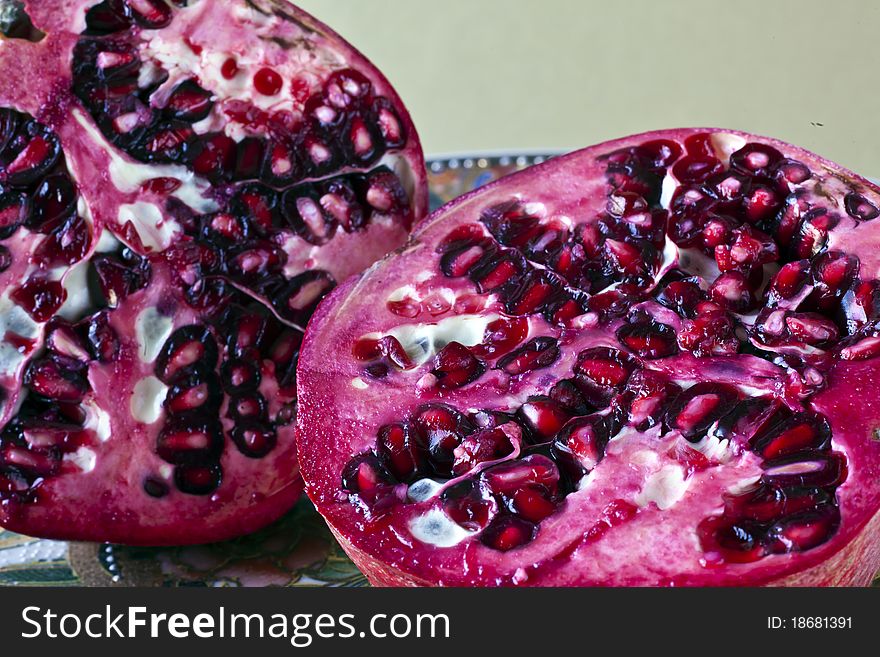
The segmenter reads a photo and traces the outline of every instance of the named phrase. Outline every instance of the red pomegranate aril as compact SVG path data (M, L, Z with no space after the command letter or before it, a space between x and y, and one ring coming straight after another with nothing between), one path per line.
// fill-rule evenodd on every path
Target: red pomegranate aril
M710 288L709 293L712 299L727 310L733 312L742 313L754 308L757 302L748 279L743 273L733 270L724 273L716 279Z
M860 221L870 221L880 216L880 209L860 194L851 191L844 199L844 203L847 213L854 218Z
M497 368L504 371L512 376L518 376L534 370L550 367L558 358L560 353L556 339L548 337L537 337L527 342L519 349L505 356L498 361Z
M821 315L813 313L795 313L784 318L786 325L791 334L797 341L812 345L818 345L837 340L840 332L835 323Z
M269 68L261 68L254 76L253 80L254 86L257 92L266 96L273 96L278 94L281 90L283 86L283 80L277 72Z
M60 282L43 280L38 278L33 278L12 292L10 296L21 307L37 322L45 322L55 314L64 302L67 296L65 289Z
M212 94L203 88L194 80L186 80L178 85L171 93L164 108L171 118L178 119L195 123L207 117L213 107Z
M826 420L820 417L804 414L797 414L791 418L754 437L751 442L751 448L758 453L765 459L771 459L806 450L822 450L829 446L831 438L831 430Z
M230 57L225 60L221 67L221 74L225 79L230 80L237 76L239 70L238 63L234 57Z
M652 359L663 358L673 355L678 351L675 333L672 327L651 320L623 325L617 332L617 338L623 345L643 358Z
M551 494L555 494L559 485L560 474L556 464L548 457L538 454L531 454L518 461L501 463L483 471L480 475L481 479L492 493L500 495L511 495L517 490L524 486L531 485L539 485L548 490Z
M510 515L504 515L496 518L486 529L481 532L480 539L487 546L499 551L504 552L520 547L532 541L537 531L536 525L526 520Z
M461 387L478 379L483 373L486 367L484 363L476 358L468 348L457 342L450 342L435 356L431 372L437 379L437 385L441 388L449 389Z
M615 387L622 387L625 383L633 369L634 365L629 357L615 349L607 348L594 348L580 353L574 370L579 374L602 386Z
M790 299L796 296L803 288L806 283L809 276L809 262L805 260L801 260L784 264L772 281L769 292L769 298L775 303L784 299Z
M801 512L788 517L772 526L768 532L768 538L770 549L776 553L785 553L806 551L820 545L828 540L836 530L840 522L840 512L836 506L829 504L820 507L815 510Z
M277 433L274 429L257 421L252 421L238 424L230 433L230 437L241 453L248 458L261 459L271 452L277 446Z
M671 429L680 431L685 438L692 442L698 442L709 428L713 422L721 419L731 411L738 399L737 391L732 387L721 384L703 382L695 385L683 392L669 408L666 418L666 423Z
M379 431L377 443L377 452L380 459L397 480L404 482L410 481L426 469L427 450L421 435L404 424L393 424L382 427Z
M749 174L757 176L766 176L782 159L782 154L776 149L768 145L757 143L749 143L731 155L730 160L731 167Z
M352 493L361 493L368 492L379 486L391 483L391 476L384 468L375 455L369 454L364 454L353 459L347 466L342 479L343 488Z
M214 492L221 484L223 473L221 466L217 465L180 465L175 467L174 474L175 485L182 493L192 495L208 495Z
M590 471L595 468L604 455L605 447L609 439L605 418L595 415L571 419L554 439L553 451L561 461L565 460L562 455L572 456L576 460L577 476Z
M755 562L765 556L766 549L763 543L765 534L765 530L757 523L747 520L731 520L721 517L713 517L705 520L699 527L699 532L704 550L718 552L724 561L735 564Z
M476 432L464 438L459 445L454 448L453 452L454 460L452 466L452 475L461 476L466 474L482 463L493 461L506 457L513 452L514 448L508 435L500 427Z
M845 456L838 452L812 451L802 451L765 461L762 465L764 472L761 481L766 484L783 487L831 487L838 486L846 478L848 471Z
M161 458L169 463L177 465L199 464L217 459L222 451L223 445L222 431L219 425L208 423L189 423L185 421L179 424L172 421L160 433L157 439L156 451Z
M700 156L688 155L677 162L673 167L673 174L680 182L685 183L704 182L707 178L722 171L722 165L715 157L706 155Z
M550 397L533 397L517 410L517 415L530 430L530 436L534 442L545 442L551 439L565 424L571 418L571 414Z
M509 506L512 513L533 523L539 523L546 518L556 512L556 504L547 498L543 491L537 488L531 487L525 487L515 492L510 499Z
M518 317L509 318L502 317L489 323L486 328L482 343L472 349L477 356L493 357L503 356L522 343L528 335L529 324L527 319Z
M677 142L667 139L657 139L648 141L640 144L638 148L652 159L652 165L659 167L667 167L674 163L682 154L682 148Z

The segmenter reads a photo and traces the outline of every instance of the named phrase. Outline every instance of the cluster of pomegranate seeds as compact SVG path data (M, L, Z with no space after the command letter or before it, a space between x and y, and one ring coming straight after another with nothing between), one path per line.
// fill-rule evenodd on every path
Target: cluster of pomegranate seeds
M385 78L342 38L293 5L235 0L75 0L62 12L50 3L24 3L41 37L30 31L5 44L0 59L11 83L0 84L0 524L12 531L53 538L159 545L214 542L259 529L290 509L302 489L295 449L297 366L304 328L321 300L340 282L404 243L427 204L424 163L417 137L404 107ZM39 68L47 82L24 90L18 83Z
M742 140L732 149L709 134L691 133L684 139L657 139L598 156L605 173L606 206L595 216L579 216L587 202L567 215L553 215L526 193L478 211L437 239L433 288L406 294L425 297L446 281L457 297L445 310L486 316L482 336L468 340L438 336L445 312L425 325L426 302L389 300L387 309L412 325L362 337L353 347L365 385L413 385L417 398L437 397L377 430L375 448L353 457L341 484L352 503L372 520L419 513L418 504L434 505L485 546L504 552L527 545L541 535L541 524L563 512L569 497L586 486L613 444L652 437L689 478L741 460L759 473L718 498L717 508L694 528L707 564L748 563L776 554L808 551L832 539L842 522L836 490L848 477L847 456L835 444L828 418L810 408L810 399L827 386L827 374L836 362L865 360L880 353L880 302L876 280L860 277L859 257L831 247L831 231L843 221L871 222L880 212L854 185L841 204L813 192L814 171L770 145ZM755 392L745 381L762 361L781 382ZM627 503L629 523L645 505ZM420 355L433 341L435 353L427 360ZM583 540L599 540L604 531Z

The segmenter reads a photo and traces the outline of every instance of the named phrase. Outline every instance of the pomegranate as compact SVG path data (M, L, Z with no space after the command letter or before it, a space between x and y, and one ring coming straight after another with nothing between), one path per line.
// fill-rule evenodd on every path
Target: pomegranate
M408 246L334 291L312 318L298 365L297 443L307 492L350 556L376 585L867 585L880 567L880 388L872 383L880 374L880 189L852 173L805 150L774 140L724 129L683 129L638 135L592 147L509 177L449 204L417 226Z
M331 30L287 2L264 0L37 0L9 5L19 12L0 48L0 387L0 521L9 530L44 537L154 545L210 542L251 532L287 512L301 492L294 438L296 366L304 326L320 299L337 284L401 244L428 204L423 159L415 131L401 102L380 72Z

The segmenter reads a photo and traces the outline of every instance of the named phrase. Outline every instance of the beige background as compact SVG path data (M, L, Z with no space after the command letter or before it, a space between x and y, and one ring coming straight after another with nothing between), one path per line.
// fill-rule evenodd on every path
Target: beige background
M880 175L880 0L604 0L294 0L304 8L327 22L375 61L396 86L412 112L428 154L473 150L584 146L610 138L654 128L699 125L739 128L792 141L866 174Z

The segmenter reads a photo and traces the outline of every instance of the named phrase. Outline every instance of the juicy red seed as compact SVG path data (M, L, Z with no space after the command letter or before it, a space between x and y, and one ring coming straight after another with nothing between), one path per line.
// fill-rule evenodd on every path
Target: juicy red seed
M685 138L685 148L688 154L694 156L714 156L715 152L711 138L711 134L707 133L699 133Z
M259 386L261 379L261 374L258 363L242 359L233 359L225 362L221 368L221 379L224 388L229 394L234 395L255 391Z
M771 459L806 450L821 450L830 447L831 431L828 421L821 417L810 414L798 414L785 421L772 427L768 430L757 435L751 440L751 448L765 459Z
M487 325L481 345L474 348L476 354L490 357L501 356L508 353L522 342L527 337L529 329L528 319L515 317L516 318L500 318L491 322Z
M617 338L622 344L643 358L652 359L662 358L672 355L678 351L675 330L668 325L659 323L651 320L627 324L617 330Z
M171 93L165 106L165 111L171 118L178 119L195 123L207 117L213 107L212 94L193 80L186 80L178 85Z
M633 374L627 384L626 390L633 395L629 408L629 422L640 431L644 431L656 425L660 420L665 412L667 405L673 401L681 392L681 388L661 375L647 370L642 370Z
M481 431L465 437L453 451L454 459L452 466L452 475L461 476L469 472L475 467L481 463L492 461L505 457L512 453L514 448L508 435L500 427Z
M88 322L87 335L87 343L92 357L103 363L109 363L115 361L120 349L120 341L117 332L109 323L109 316L105 311L95 316Z
M732 312L745 312L755 307L756 299L751 287L749 279L742 273L734 270L725 272L715 280L709 290L710 297L722 307Z
M708 382L700 382L688 389L676 399L667 412L665 423L672 430L678 430L688 440L692 442L698 442L713 423L721 419L733 410L738 399L738 394L735 388L724 384Z
M830 494L820 489L784 489L761 485L754 489L728 499L727 505L727 512L736 516L764 523L771 522L802 511L819 507L828 504L832 499Z
M437 385L441 388L458 388L474 381L482 375L486 368L485 364L474 356L468 348L457 342L450 342L435 356L431 372L437 379Z
M844 202L847 213L851 216L861 221L870 221L880 216L880 208L860 194L851 191L845 198Z
M217 422L194 422L184 421L179 423L172 421L164 427L157 438L156 447L156 453L166 462L176 465L200 464L215 460L219 457L223 449L223 438L222 429Z
M559 358L560 352L556 338L548 337L538 337L529 341L519 349L505 356L498 361L497 368L503 370L512 376L518 376L534 370L550 367Z
M425 470L427 458L427 449L421 434L405 424L393 424L384 426L379 430L377 444L377 454L384 465L399 481L406 482L411 480Z
M677 162L673 167L673 173L678 180L683 183L687 183L702 182L711 176L716 174L723 170L723 166L715 157L709 156L698 156L688 155Z
M839 337L839 329L835 323L821 315L813 313L796 313L786 317L785 321L788 329L793 337L806 344L815 345L836 341Z
M277 444L277 434L274 428L252 420L237 424L230 433L230 437L240 452L248 458L262 458L271 452Z
M538 488L526 487L515 492L509 502L509 509L518 516L534 523L539 523L556 511L556 505L552 500L548 499L545 493Z
M247 419L255 419L253 420L265 419L267 408L267 403L264 397L258 393L232 398L229 403L229 416L234 419L238 420Z
M493 549L505 552L531 542L537 532L537 526L529 521L510 515L504 515L496 518L480 535L480 539L483 544Z
M575 368L575 372L587 378L600 386L621 387L625 384L635 366L630 357L615 349L600 347L584 350L579 354Z
M350 493L366 493L382 485L392 483L392 478L376 456L368 453L356 457L347 464L342 475L342 487Z
M283 81L280 75L270 68L261 68L254 76L253 80L255 89L261 94L268 96L273 96L279 93L283 86Z
M733 563L747 563L756 561L765 556L766 552L763 542L766 531L761 525L752 521L743 519L735 520L722 517L711 517L701 522L698 528L698 532L704 551L719 552L724 560Z
M37 279L32 279L11 293L11 298L20 306L37 322L46 322L57 312L66 298L66 291L60 282Z
M646 142L639 145L639 150L651 157L653 166L663 167L667 167L677 160L682 155L682 149L680 145L673 140L659 139Z
M811 178L812 174L808 167L801 163L790 159L785 159L778 163L776 169L779 174L788 182L792 184L802 184Z
M168 339L161 350L156 362L156 374L159 379L165 382L170 382L179 371L197 364L202 364L208 369L213 369L216 365L218 357L218 351L216 341L207 328L197 325L178 328Z
M176 467L174 471L174 479L176 487L183 493L194 495L207 495L213 492L220 486L223 474L221 466L217 465L181 465Z
M806 283L809 273L809 261L802 260L784 264L775 277L771 285L771 292L775 297L783 299L791 299L801 290Z
M239 70L237 62L235 58L229 57L231 58L226 59L221 67L221 74L225 79L229 80L233 78L237 75Z
M522 207L516 201L499 205L488 209L483 212L480 219L492 235L501 245L515 247L524 247L541 229L539 219L526 213Z
M131 9L121 0L106 0L88 9L86 13L86 34L106 34L121 31L127 29L131 26Z
M149 29L158 29L169 25L173 16L171 8L162 0L125 0L125 3L130 7L134 20L140 25Z
M229 175L234 171L237 152L237 145L235 141L222 133L202 138L201 150L195 157L192 163L192 168L195 173L209 177L221 177L225 175Z
M492 493L500 495L511 495L517 490L526 485L542 486L552 494L557 493L560 476L559 470L553 460L540 454L532 454L517 461L508 461L494 466L482 472L480 476L483 482Z
M552 399L548 397L533 397L517 410L517 415L525 424L530 431L532 439L536 442L544 442L552 438L565 424L571 417L570 413Z
M659 303L675 311L684 317L692 317L698 303L703 300L703 293L699 286L695 283L690 281L673 281L668 284L660 293L656 298Z
M170 389L165 400L165 408L172 414L182 414L197 410L215 410L219 407L221 399L219 387L213 374L205 377L200 373L194 376L184 376L182 380L178 379Z
M445 510L454 521L470 531L478 531L486 527L491 519L496 508L495 500L485 494L473 480L465 480L446 489L441 496Z
M604 456L605 446L610 438L608 424L605 417L595 415L572 419L558 434L552 446L552 451L559 461L564 462L571 474L578 478L583 474L592 470ZM576 468L572 471L572 464Z
M764 470L761 482L769 485L783 487L832 487L840 485L846 478L848 469L845 456L838 452L816 451L807 451L790 454L765 461L762 466Z
M551 389L548 396L573 415L585 415L595 410L586 400L576 384L573 380L568 379L557 382Z
M754 175L766 176L782 159L782 154L776 149L765 144L755 143L749 143L730 155L730 163L732 168Z
M788 517L776 523L769 529L768 534L769 547L775 553L785 553L805 551L816 547L829 540L837 530L840 523L840 511L836 505L828 504L813 510L801 512Z
M340 110L350 109L354 104L369 98L373 86L366 77L354 69L342 69L331 74L323 86L324 97L330 105Z
M70 358L56 356L51 358L45 358L31 363L25 373L23 383L34 392L46 398L63 402L78 402L82 400L89 388L88 384L83 373L82 363Z

